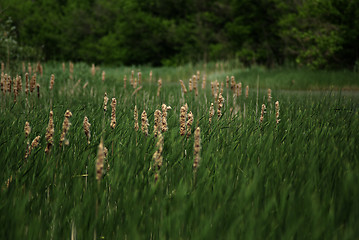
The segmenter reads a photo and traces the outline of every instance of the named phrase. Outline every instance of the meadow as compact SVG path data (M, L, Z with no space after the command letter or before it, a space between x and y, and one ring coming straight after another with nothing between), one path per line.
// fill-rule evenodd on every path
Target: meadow
M95 67L81 63L75 64L71 70L68 63L48 62L36 74L36 82L40 87L25 93L25 74L29 69L20 65L11 73L12 77L21 74L22 90L17 92L16 101L13 85L11 91L2 79L0 130L0 211L0 239L266 239L359 239L359 198L359 93L359 74L348 71L317 71L288 68L269 70L261 67L245 68L235 62L196 64L174 67L151 68L146 66L138 67ZM168 131L154 131L155 117L163 114L162 104L166 104ZM46 138L50 111L53 111L53 140L50 150L45 154L48 143ZM147 114L148 134L143 133L142 114L144 110ZM83 123L86 116L91 125L89 129L91 136L85 134ZM107 111L103 111L105 92L108 98ZM115 114L111 106L112 98L116 98ZM135 128L135 106L137 110L138 131ZM197 89L190 91L189 78ZM41 136L38 143L31 146L36 136ZM179 80L183 80L187 93L183 91ZM37 64L31 67L30 82ZM182 136L180 124L183 119L185 123ZM27 121L31 128L30 132L24 128ZM72 116L64 117L67 110L71 111ZM64 127L68 129L61 142ZM50 90L52 73L55 80ZM203 75L207 79L203 89ZM124 75L128 78L124 87ZM188 118L192 112L193 122ZM66 118L70 124L63 123ZM159 90L159 78L162 82Z

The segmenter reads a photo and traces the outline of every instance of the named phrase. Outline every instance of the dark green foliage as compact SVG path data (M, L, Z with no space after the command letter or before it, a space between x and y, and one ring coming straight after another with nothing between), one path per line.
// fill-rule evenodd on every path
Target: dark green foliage
M313 68L345 67L352 69L359 57L359 2L348 0L291 1L273 0L237 0L233 1L227 0L192 1L186 0L175 1L165 0L109 0L105 1L95 0L88 1L10 0L3 0L0 9L1 14L0 25L4 26L7 17L13 17L16 35L20 46L30 46L42 50L47 60L67 60L111 64L131 64L173 65L189 62L222 60L237 58L247 66L256 63L274 66L294 62L300 66L304 65ZM29 60L38 61L32 55L27 56ZM1 60L5 62L5 57L1 54Z

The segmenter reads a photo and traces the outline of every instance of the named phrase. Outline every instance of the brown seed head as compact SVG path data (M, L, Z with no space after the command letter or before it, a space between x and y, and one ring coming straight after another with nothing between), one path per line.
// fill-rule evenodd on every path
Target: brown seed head
M107 94L105 91L104 101L104 105L103 109L104 107L104 112L108 111L107 110L107 105L109 98L108 100Z
M49 116L49 120L48 125L46 130L46 134L45 137L47 141L47 145L45 149L45 153L48 153L53 145L53 141L54 127L53 115L53 111L51 109Z
M280 122L279 115L280 108L279 103L279 101L277 101L275 102L276 116L276 123L278 124Z
M200 127L197 127L194 134L194 157L193 168L195 172L199 166L200 158L200 152L201 148L200 143Z
M212 119L212 118L214 115L214 107L212 102L210 107L209 114L209 123L211 123Z
M99 183L101 179L102 178L104 162L105 155L104 152L104 147L102 138L101 137L101 141L98 147L97 159L96 164L96 179Z
M50 80L50 87L49 87L51 91L53 89L53 85L54 85L55 78L54 74L52 74Z
M134 113L134 127L135 131L138 131L139 129L138 118L138 114L137 107L135 104Z
M116 126L116 99L114 98L112 98L111 106L112 110L111 115L111 121L110 125L113 130Z
M149 127L147 116L146 111L144 110L141 115L141 129L142 131L145 135L146 137L148 134L148 125Z
M64 115L65 116L62 126L62 132L60 138L60 142L59 144L61 148L62 146L62 145L65 140L66 133L67 133L69 129L71 124L69 120L69 119L72 115L72 113L68 110L67 110Z
M91 138L90 128L91 124L90 124L88 119L86 115L84 118L83 125L84 132L86 136L87 140L87 143L90 144L90 136Z
M28 137L31 131L31 128L29 122L26 121L24 129L26 139Z
M218 116L219 119L222 115L221 108L222 110L223 106L224 99L221 93L220 92L218 99L218 108L217 112Z
M194 119L192 112L190 111L187 116L188 117L187 122L187 138L189 138L191 134L191 129Z
M179 80L180 82L183 93L187 93L187 90L185 85L183 81L181 80Z
M180 110L180 134L181 136L185 135L186 131L186 122L187 114L187 110L185 106L182 106Z
M154 114L154 136L157 137L158 133L162 132L161 131L162 119L162 114L160 110L156 110Z

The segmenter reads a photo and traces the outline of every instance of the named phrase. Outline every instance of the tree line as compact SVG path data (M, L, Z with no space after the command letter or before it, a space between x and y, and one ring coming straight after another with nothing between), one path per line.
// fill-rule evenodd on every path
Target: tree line
M308 66L313 68L352 67L359 62L359 0L191 0L57 0L2 0L0 7L0 57L3 61L9 49L9 44L14 47L15 57L33 60L64 60L81 61L106 64L126 64L176 65L187 62L224 60L237 58L245 65L260 64L271 66L295 63L300 66Z

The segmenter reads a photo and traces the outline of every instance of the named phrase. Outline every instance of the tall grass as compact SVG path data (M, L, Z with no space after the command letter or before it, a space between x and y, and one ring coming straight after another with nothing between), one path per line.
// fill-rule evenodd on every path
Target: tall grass
M240 108L231 113L230 108L234 109L231 89L224 88L224 101L220 119L215 113L209 124L209 110L212 102L215 110L219 107L212 96L209 84L195 96L195 92L182 93L178 79L188 79L197 72L195 67L153 69L152 83L149 82L149 68L133 68L136 73L141 70L143 88L134 95L132 88L123 89L123 75L131 75L131 68L106 69L106 81L102 81L101 70L92 75L90 66L75 63L71 75L58 64L44 65L43 77L39 75L36 81L43 86L48 86L52 72L56 77L56 83L51 91L44 87L38 100L36 93L20 94L15 104L7 95L1 97L0 159L1 163L0 176L0 218L2 239L67 239L74 235L79 239L101 238L108 239L269 239L355 239L359 237L357 222L359 215L359 132L359 97L338 92L305 92L295 93L278 89L287 86L271 80L272 72L260 72L260 86L257 97L257 74L247 75L244 70L225 69L216 75L207 74L208 81L225 82L225 76L232 75L245 86L249 85L248 99L243 95L235 100ZM167 114L167 131L160 133L163 138L162 161L157 182L155 172L149 170L153 163L157 140L152 132L155 109L161 109L162 103L172 107ZM186 102L194 117L193 128L200 127L200 163L193 178L193 168L195 145L193 133L189 138L180 135L180 109ZM141 112L146 111L149 123L149 136L134 130L134 106ZM96 163L99 146L103 140L103 148L111 149L106 157L110 168L103 167L101 181L96 181ZM113 130L110 126L111 111L103 112L103 96L106 91L109 98L117 98L116 116L117 124ZM58 147L65 110L72 111L71 126L66 136L70 144L64 148ZM30 139L41 135L40 142L25 161L24 156L27 149L24 127L26 121L31 123ZM52 154L45 154L46 142L45 134L50 110L53 111L54 132ZM91 141L89 145L83 128L84 116L91 120ZM280 123L276 122L275 103L280 101ZM266 103L266 112L260 124L260 107ZM163 81L161 90L157 97L157 81L161 77ZM270 86L272 102L267 102L267 90ZM319 79L324 79L327 73L316 73ZM258 97L259 111L255 112ZM298 86L302 86L298 76Z

